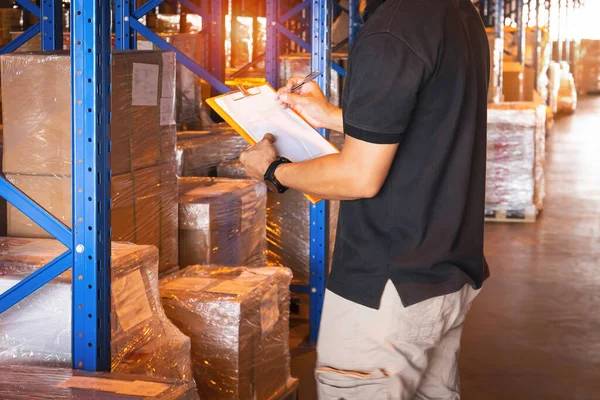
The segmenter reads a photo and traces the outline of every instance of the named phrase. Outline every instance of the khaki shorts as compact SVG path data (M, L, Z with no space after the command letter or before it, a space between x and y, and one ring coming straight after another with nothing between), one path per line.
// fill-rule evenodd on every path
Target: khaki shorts
M408 307L404 307L394 285L389 281L385 288L379 310L371 309L345 299L329 291L326 292L318 343L318 363L316 372L319 400L349 400L460 399L458 364L461 335L465 319L472 302L479 291L466 284L459 292L430 299Z

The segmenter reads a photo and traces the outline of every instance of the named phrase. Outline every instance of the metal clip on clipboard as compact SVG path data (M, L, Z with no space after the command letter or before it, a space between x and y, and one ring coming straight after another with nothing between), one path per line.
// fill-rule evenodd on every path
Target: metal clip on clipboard
M238 93L242 93L242 97L237 98L233 99L233 101L237 101L242 100L246 98L261 94L261 92L260 88L254 87L250 89L256 89L256 93L250 93L249 89L244 86L243 84L239 83L235 85L238 89L238 91L234 91L230 93L233 94Z

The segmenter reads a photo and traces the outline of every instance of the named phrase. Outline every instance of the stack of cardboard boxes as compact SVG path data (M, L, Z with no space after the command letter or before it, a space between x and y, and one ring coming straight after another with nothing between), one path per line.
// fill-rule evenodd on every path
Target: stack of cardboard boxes
M545 164L545 136L546 106L534 103L523 102L521 103L508 103L490 104L488 110L488 134L487 157L486 190L486 214L490 215L496 212L519 213L534 220L538 211L542 209L545 192L544 168Z
M158 253L155 247L134 245L112 242L111 267L111 357L113 371L186 380L191 378L190 341L166 317L160 301L158 289ZM71 367L71 322L72 308L71 293L72 275L70 269L57 278L0 315L0 364ZM36 239L0 238L0 293L4 292L66 251L65 247L54 239Z
M113 52L111 149L112 234L113 240L153 245L160 250L160 272L167 272L177 268L177 228L178 224L175 156L176 134L174 117L175 61L173 53L149 51ZM3 169L8 180L66 225L71 226L71 81L70 56L64 52L49 53L17 53L2 56L2 87L5 98L10 98L3 109L4 127ZM8 235L16 237L50 237L47 233L14 207L8 206Z

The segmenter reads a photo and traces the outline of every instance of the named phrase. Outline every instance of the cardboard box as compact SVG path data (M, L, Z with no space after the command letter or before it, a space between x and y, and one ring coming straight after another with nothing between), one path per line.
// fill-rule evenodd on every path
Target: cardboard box
M523 84L525 71L523 65L518 63L505 61L503 64L503 91L504 101L507 102L523 101L524 93L524 88Z
M155 247L133 245L113 242L111 254L111 350L112 370L178 379L190 379L191 367L189 355L190 347L189 339L179 332L167 319L162 308L158 290L158 253ZM0 315L0 364L31 365L66 367L71 365L71 298L72 271L68 270L40 289ZM66 248L54 239L43 239L0 238L0 293L5 291L64 252Z
M214 129L203 131L190 131L178 133L177 152L177 159L178 165L177 172L179 176L192 177L201 177L216 176L216 170L219 163L238 159L240 154L248 143L243 138L232 129L227 129Z
M71 175L71 79L70 58L68 52L59 51L50 53L16 53L3 55L0 59L2 66L2 87L4 98L9 100L3 106L4 138L4 172L15 174ZM113 52L112 85L113 89L111 135L112 144L111 163L112 174L116 175L174 160L175 123L174 118L175 64L174 53L146 51ZM166 143L174 143L171 151Z
M178 225L177 184L175 173L175 164L171 163L156 167L152 167L112 177L111 182L112 206L111 210L112 240L123 241L156 246L160 251L160 273L170 271L177 266ZM32 199L51 213L68 227L72 227L72 217L71 176L22 175L6 174L7 179ZM14 237L51 238L51 236L12 205L8 205L8 235Z
M200 398L257 399L268 399L288 382L289 376L289 288L291 273L287 268L261 268L257 269L195 266L187 268L162 280L160 286L162 300L168 316L192 341L192 358L194 374Z
M253 266L266 266L266 188L264 184L249 180L213 179L209 178L179 178L179 264L182 268L189 265L202 265Z
M267 192L267 210L266 214L267 226L267 266L286 266L292 270L294 283L308 285L310 280L310 257L309 253L310 217L310 203L305 196L296 191L290 190L283 194ZM329 201L329 260L328 265L331 269L331 262L335 245L339 211L339 201ZM240 161L232 161L220 164L217 169L217 176L221 178L249 179ZM335 145L340 145L344 135L337 135L331 138Z

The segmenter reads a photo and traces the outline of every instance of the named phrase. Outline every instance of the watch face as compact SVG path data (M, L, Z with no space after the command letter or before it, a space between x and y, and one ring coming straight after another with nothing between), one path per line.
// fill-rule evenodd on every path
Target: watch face
M278 189L274 183L269 181L265 181L265 183L268 189L269 190L276 193L278 192Z

